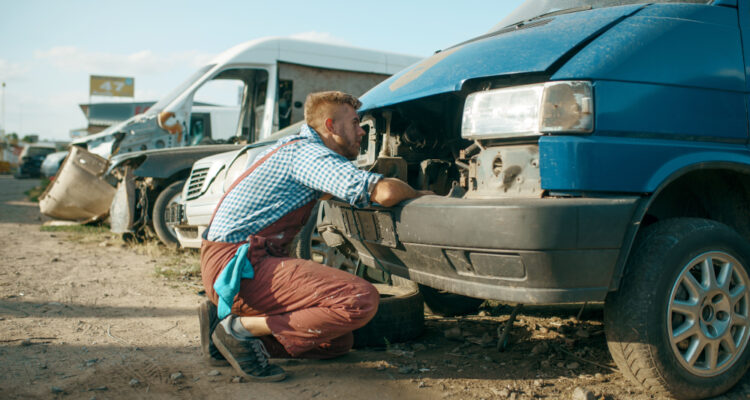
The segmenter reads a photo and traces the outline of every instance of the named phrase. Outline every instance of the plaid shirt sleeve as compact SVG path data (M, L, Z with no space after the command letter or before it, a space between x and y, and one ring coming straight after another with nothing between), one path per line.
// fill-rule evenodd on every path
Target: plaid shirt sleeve
M295 180L301 184L321 192L328 193L343 200L356 207L365 207L371 204L370 194L375 184L382 178L380 174L359 170L348 160L342 156L323 146L308 145L300 147L294 157L292 175Z

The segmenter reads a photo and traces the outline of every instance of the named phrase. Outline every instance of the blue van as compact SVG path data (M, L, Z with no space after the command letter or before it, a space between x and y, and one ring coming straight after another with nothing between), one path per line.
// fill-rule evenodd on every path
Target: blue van
M326 241L357 255L370 274L400 275L432 289L470 297L531 304L605 302L605 328L610 351L623 374L652 393L686 399L713 397L733 387L747 371L750 360L750 154L748 143L750 51L750 0L639 1L619 0L528 0L488 33L443 50L381 83L362 97L361 119L367 131L357 165L405 180L416 188L433 190L439 196L427 196L390 208L357 209L334 199L323 204L318 228Z

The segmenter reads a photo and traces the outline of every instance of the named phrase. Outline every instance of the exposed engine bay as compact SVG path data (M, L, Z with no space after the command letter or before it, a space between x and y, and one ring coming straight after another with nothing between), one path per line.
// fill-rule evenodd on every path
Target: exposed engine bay
M430 190L439 195L473 198L500 197L542 197L539 167L538 137L499 141L472 141L460 137L463 100L457 95L444 95L400 104L386 109L368 110L362 117L362 125L367 133L361 144L360 154L356 162L359 167L391 177L400 179L421 190Z

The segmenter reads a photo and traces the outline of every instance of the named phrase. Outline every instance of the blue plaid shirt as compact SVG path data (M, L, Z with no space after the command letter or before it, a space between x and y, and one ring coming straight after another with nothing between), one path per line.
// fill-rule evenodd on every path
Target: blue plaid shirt
M236 243L246 240L249 235L259 232L290 212L327 193L346 201L355 207L363 207L370 204L370 192L375 183L381 179L382 175L357 169L349 160L325 146L318 134L307 125L303 125L299 135L286 137L280 140L267 151L257 156L257 160L282 145L295 140L299 141L279 149L228 193L219 207L207 235L208 240L221 242Z

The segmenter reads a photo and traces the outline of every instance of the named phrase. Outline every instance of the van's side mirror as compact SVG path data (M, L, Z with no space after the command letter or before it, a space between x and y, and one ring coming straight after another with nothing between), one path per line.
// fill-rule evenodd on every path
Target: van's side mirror
M293 105L294 105L295 108L301 108L303 104L299 101L295 101Z

